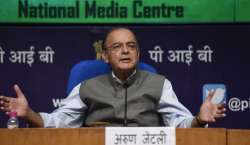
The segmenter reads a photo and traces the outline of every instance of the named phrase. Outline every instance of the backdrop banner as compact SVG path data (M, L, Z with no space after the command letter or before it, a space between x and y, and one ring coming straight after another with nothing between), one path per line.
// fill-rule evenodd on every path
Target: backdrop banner
M10 24L21 23L59 23L66 24L64 23L85 24L102 24L119 23L117 24L126 23L134 24L137 23L148 23L146 24L157 23L165 24L174 23L233 23L250 22L249 10L250 4L250 0L205 0L201 1L185 0L173 0L169 1L157 0L104 0L51 0L10 0L1 2L0 16L0 23L6 23Z
M214 103L223 102L227 105L227 116L223 119L214 124L208 125L211 127L236 128L250 128L250 92L249 94L250 70L249 63L250 43L249 39L250 33L250 25L184 25L138 26L128 26L136 33L139 43L141 54L141 61L145 62L152 65L157 69L158 73L167 77L172 83L175 92L182 103L195 115L199 110L199 108L209 91L214 90L216 95L213 99ZM0 26L0 95L16 96L13 89L13 84L18 84L25 94L31 107L38 112L50 112L60 106L62 100L67 96L66 91L67 83L70 71L73 65L83 60L96 59L100 58L101 43L105 33L111 26L102 26L98 25L72 26ZM0 114L0 127L6 127L7 117L2 111ZM25 127L27 123L23 122L21 126Z

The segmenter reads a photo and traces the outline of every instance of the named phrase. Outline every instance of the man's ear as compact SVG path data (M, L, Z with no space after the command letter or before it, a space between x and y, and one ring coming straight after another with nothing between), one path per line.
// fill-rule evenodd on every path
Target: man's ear
M102 59L107 63L109 63L107 56L106 52L107 53L105 50L102 52Z
M140 49L138 47L138 54L137 55L139 61L140 59Z

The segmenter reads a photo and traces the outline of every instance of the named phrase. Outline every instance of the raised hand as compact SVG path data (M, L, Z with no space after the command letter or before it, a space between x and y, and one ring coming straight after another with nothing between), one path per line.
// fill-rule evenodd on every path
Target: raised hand
M214 122L218 119L222 118L226 116L225 112L226 112L225 104L213 104L212 101L211 101L214 95L215 91L210 91L207 98L206 99L202 105L201 105L199 114L198 115L198 120L201 122L209 123Z
M16 94L17 97L15 99L14 97L0 96L0 109L8 114L11 111L16 111L18 116L21 117L26 117L30 108L29 107L28 103L26 98L21 90L18 85L14 85L14 90Z

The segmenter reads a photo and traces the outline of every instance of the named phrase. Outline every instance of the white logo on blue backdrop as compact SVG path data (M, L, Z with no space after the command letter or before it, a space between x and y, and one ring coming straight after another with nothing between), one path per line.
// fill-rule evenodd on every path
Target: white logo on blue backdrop
M226 92L226 86L223 84L204 84L203 87L203 100L204 102L207 97L209 93L210 92L214 92L214 94L212 100L211 100L213 104L217 104L224 103L225 105L226 101L226 97L227 99Z

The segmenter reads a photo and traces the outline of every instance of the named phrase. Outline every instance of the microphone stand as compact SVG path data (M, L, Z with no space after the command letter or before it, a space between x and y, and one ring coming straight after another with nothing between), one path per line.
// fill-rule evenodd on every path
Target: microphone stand
M127 82L126 82L122 84L124 85L123 86L125 90L125 98L124 102L125 100L124 113L124 125L125 127L128 126L127 119L127 100L128 102L127 96L128 98L127 94L127 90L128 86L129 86Z

